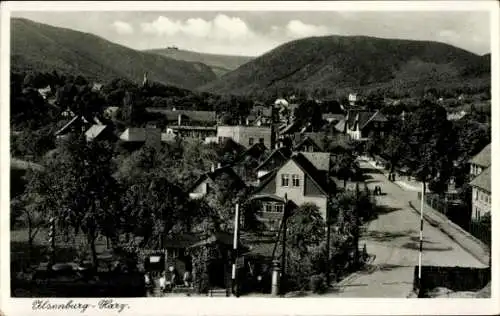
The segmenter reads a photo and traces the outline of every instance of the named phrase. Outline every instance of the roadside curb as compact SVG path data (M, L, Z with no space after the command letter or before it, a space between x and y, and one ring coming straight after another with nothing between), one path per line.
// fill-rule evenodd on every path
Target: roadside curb
M461 235L460 237L466 237L464 238L457 238L456 234L455 234L445 227L445 225L450 225L451 230L453 227L448 223L441 223L432 218L425 213L424 213L423 217L430 225L437 228L455 242L462 248L482 263L487 266L489 266L489 256L483 245L479 244L475 239L475 237L466 232L462 230L457 229L457 233ZM411 201L409 201L410 208L416 213L420 216L420 211L415 207ZM470 245L471 242L475 245Z

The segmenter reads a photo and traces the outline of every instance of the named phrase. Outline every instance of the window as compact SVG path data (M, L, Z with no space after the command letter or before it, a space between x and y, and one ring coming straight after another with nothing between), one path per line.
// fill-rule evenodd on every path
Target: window
M259 138L259 142L260 144L264 144L264 138Z
M249 144L250 146L254 144L254 140L251 136L249 139Z
M281 183L283 187L288 187L289 185L289 175L287 174L282 174L281 179Z
M299 175L294 174L293 176L292 174L292 186L295 187L299 187L300 185Z
M263 203L264 208L264 212L269 213L282 213L284 210L284 206L282 203L270 202L266 202L268 203Z
M280 203L276 204L275 205L275 212L279 213L283 213L284 209L284 205Z
M474 199L477 200L478 200L478 193L477 189L474 189Z

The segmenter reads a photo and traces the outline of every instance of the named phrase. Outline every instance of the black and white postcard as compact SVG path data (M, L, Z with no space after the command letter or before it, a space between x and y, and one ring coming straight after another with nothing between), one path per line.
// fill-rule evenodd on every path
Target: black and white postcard
M0 309L5 315L188 315L493 314L500 313L498 263L499 255L495 189L493 155L498 149L499 64L498 51L499 10L496 1L208 2L8 2L2 3L1 105L1 265L2 295Z

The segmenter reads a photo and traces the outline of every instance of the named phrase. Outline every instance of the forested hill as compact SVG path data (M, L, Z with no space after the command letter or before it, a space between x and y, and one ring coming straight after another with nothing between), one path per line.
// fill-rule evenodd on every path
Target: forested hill
M35 22L30 20L15 17L11 21L11 66L13 71L29 71L50 72L54 70L62 74L82 75L90 80L101 81L107 81L117 78L125 78L137 82L142 82L144 73L148 71L148 77L153 81L185 88L192 89L215 79L217 75L205 64L177 60L156 54L138 51L113 43L95 35Z
M169 57L178 60L203 63L210 67L219 77L235 69L253 59L255 57L213 54L203 53L173 48L161 48L159 49L146 50L149 52Z
M450 45L436 42L377 38L362 36L327 36L301 39L286 43L230 72L219 79L200 88L202 90L218 93L252 94L261 91L273 91L299 88L311 91L324 90L328 93L355 89L359 91L374 89L381 89L401 94L414 93L429 87L440 89L454 89L464 87L484 89L490 87L490 70L489 59Z

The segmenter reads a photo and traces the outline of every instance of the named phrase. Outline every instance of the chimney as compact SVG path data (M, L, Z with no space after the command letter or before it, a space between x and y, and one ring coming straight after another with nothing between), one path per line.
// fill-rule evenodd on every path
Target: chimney
M182 120L181 114L179 114L178 117L178 126L181 126Z
M221 168L221 164L220 161L217 165L217 169Z
M215 170L215 166L212 162L211 167L211 172L214 172Z

